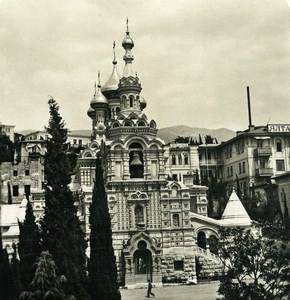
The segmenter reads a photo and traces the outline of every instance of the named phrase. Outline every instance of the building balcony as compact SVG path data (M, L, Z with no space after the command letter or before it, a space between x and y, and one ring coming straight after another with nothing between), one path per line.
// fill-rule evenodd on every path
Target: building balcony
M268 157L272 155L272 149L269 147L265 148L258 148L254 149L254 157L262 157L260 156Z
M258 168L260 169L256 169L256 176L272 176L273 174L273 168Z

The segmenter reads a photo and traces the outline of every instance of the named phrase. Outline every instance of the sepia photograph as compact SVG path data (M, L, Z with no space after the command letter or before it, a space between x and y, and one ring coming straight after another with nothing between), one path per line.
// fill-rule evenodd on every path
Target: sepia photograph
M135 300L149 298L172 300L290 300L290 51L290 0L49 0L0 0L0 300Z

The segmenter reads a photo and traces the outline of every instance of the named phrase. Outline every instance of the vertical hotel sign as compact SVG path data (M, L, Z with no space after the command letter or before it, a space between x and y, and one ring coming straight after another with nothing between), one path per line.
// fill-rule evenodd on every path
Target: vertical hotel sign
M290 133L290 124L268 124L267 127L267 131L273 133L288 133L286 132Z

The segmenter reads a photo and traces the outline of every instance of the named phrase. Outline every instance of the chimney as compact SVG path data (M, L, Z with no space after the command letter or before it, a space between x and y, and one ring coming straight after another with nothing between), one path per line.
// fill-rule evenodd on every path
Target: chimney
M247 92L248 108L248 112L249 122L249 126L248 126L250 131L254 129L254 126L252 124L251 109L250 94L250 90L248 85L247 88Z

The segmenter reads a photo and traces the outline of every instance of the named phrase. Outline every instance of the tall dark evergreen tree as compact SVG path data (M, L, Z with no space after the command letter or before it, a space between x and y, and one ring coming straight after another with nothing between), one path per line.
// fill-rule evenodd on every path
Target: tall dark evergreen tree
M20 272L22 285L24 289L27 289L34 276L35 270L35 264L37 257L41 254L40 241L40 237L39 228L35 221L35 217L33 213L33 209L28 197L27 196L27 201L25 218L23 222L18 221L20 234L19 235L18 251L20 260Z
M101 159L97 157L96 164L96 173L92 201L90 208L90 225L91 229L90 238L90 259L88 264L90 284L90 292L92 299L96 299L117 300L121 298L117 282L117 272L114 251L112 244L112 235L110 215L108 209L107 197L104 184L103 175L103 170L101 164Z
M6 249L3 249L2 236L2 231L0 227L0 295L1 299L10 300L14 299L13 298L12 293L13 285L13 281L11 269L9 261L8 254Z
M14 242L12 246L13 247L13 251L10 266L11 264L11 270L13 282L13 289L11 292L11 296L12 296L14 300L18 300L18 298L22 288L20 273L20 264L19 260L17 256L17 246Z
M34 277L30 285L31 287L31 291L24 291L20 296L19 300L45 300L43 299L52 300L60 300L69 299L69 297L65 297L65 294L62 288L62 279L66 279L57 274L57 269L56 265L51 256L48 252L42 252L40 256L37 261L37 266Z
M41 230L42 246L44 250L48 250L52 255L58 269L59 273L67 278L66 293L73 295L79 300L88 298L85 286L87 282L86 269L86 259L85 250L87 246L84 233L81 228L81 225L77 215L77 208L74 204L74 197L68 186L71 181L70 174L70 164L67 152L67 135L68 131L65 127L65 123L59 113L59 107L54 99L49 99L50 117L49 124L47 131L50 136L47 142L47 152L45 158L45 173L46 177L45 200L45 211L43 219L41 221Z
M12 204L13 203L12 199L11 186L9 181L7 185L8 191L8 204Z

